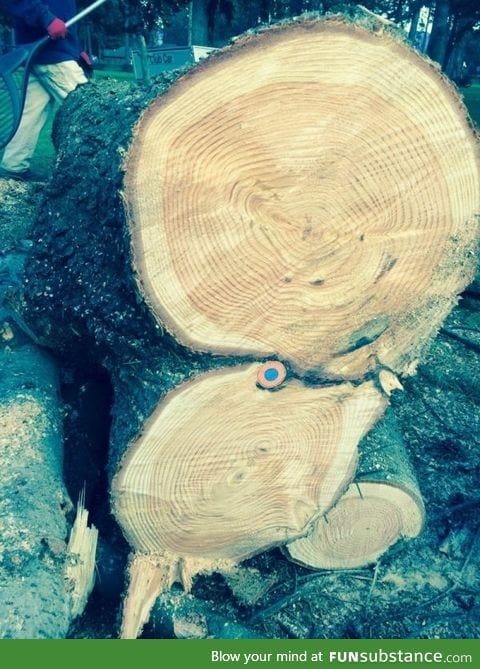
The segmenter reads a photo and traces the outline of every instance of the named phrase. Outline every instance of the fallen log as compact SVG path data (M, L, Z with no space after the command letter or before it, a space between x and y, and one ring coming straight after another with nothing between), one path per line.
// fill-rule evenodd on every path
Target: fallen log
M71 540L67 546L68 523L67 516L73 508L64 485L62 474L63 457L62 418L57 365L48 354L42 351L21 332L6 310L0 309L0 638L65 638L72 619L83 611L93 583L95 547L90 538L84 515L75 524ZM78 526L84 529L79 538Z
M288 544L285 551L295 561L305 566L318 569L333 569L358 568L374 562L399 539L417 537L423 526L425 513L422 497L399 431L393 411L389 409L384 417L362 441L359 447L360 457L355 480L330 512L324 515L313 525L308 536Z
M233 355L280 356L302 372L313 369L330 378L357 378L378 363L403 373L452 307L454 297L465 285L458 271L477 236L473 215L478 205L478 155L474 138L452 107L452 93L429 65L397 42L332 21L306 21L277 27L259 36L246 38L193 71L152 104L137 127L126 165L125 197L131 221L134 261L143 292L159 320L187 347ZM436 140L439 126L450 149L455 146L456 155L446 157ZM375 108L374 122L366 113ZM438 105L428 103L434 94Z
M356 24L337 16L327 21L306 17L247 35L178 79L172 74L147 91L111 83L84 87L69 98L57 124L58 168L36 227L34 251L29 267L26 315L43 342L69 356L102 365L110 372L115 394L111 446L112 503L121 526L137 552L131 563L132 582L125 609L124 634L136 635L160 590L179 578L188 586L192 573L220 560L234 561L307 532L309 523L332 506L352 476L356 445L344 429L350 422L349 398L358 398L357 442L383 410L393 377L413 373L426 345L473 276L479 202L478 146L456 93L434 68L371 19L356 15ZM311 517L292 524L276 517L272 532L242 520L242 508L255 494L257 518L268 517L269 496L277 498L276 481L261 468L262 449L247 455L241 444L245 426L251 443L277 445L278 426L286 431L289 457L281 473L285 517L291 518L290 501L302 501ZM299 475L290 427L307 407L320 406L318 440L333 435L334 451L313 484L314 457ZM260 475L228 504L213 503L217 492L226 492L250 458ZM271 392L256 388L257 369L268 360L282 363L289 375ZM324 481L334 460L342 463L323 499L315 498L315 486ZM310 435L297 428L299 442L311 449ZM171 420L172 407L180 407L181 421ZM163 509L161 495L165 495L173 512ZM96 123L85 124L94 107ZM238 399L249 407L248 422ZM196 528L189 544L186 528ZM208 513L195 515L207 501ZM140 111L155 97L139 122ZM159 481L161 494L151 491Z
M88 514L80 502L67 545L67 534L70 527L72 505L63 480L63 419L64 407L60 397L60 375L58 362L35 344L35 336L17 311L22 289L21 274L31 242L16 238L15 251L5 252L0 259L0 607L1 612L0 638L65 638L71 621L82 613L93 585L95 560L96 530L87 526ZM15 182L3 183L2 192L5 199L0 212L0 222L13 236L13 226L23 232L32 215L34 194L30 188L19 188ZM18 206L14 206L14 198L23 195Z
M431 64L387 34L371 32L338 18L326 21L307 18L248 35L171 84L175 74L147 93L112 83L79 91L66 108L56 131L60 162L43 223L56 223L50 234L45 224L32 271L32 306L51 343L90 335L99 344L114 346L118 358L128 341L148 339L148 318L130 302L147 303L158 330L165 327L190 348L231 355L280 356L302 373L307 370L322 378L357 379L379 364L406 373L472 277L478 203L478 148L456 93ZM55 333L42 318L50 315L59 291L65 297ZM97 122L82 131L84 108L98 106ZM131 284L130 243L140 284L137 291ZM49 263L43 254L50 240L59 252ZM142 108L160 94L131 134ZM89 172L78 177L78 163L88 160ZM61 261L67 265L56 280L51 273ZM130 216L126 227L123 220L125 202ZM351 142L340 128L350 128ZM47 281L52 294L41 291Z

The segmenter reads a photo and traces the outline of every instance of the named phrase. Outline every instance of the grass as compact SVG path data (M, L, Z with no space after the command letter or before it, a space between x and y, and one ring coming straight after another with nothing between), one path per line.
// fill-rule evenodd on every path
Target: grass
M42 132L33 158L31 168L34 173L45 178L52 172L55 156L55 152L51 140L51 132L54 114L52 113L48 122ZM480 127L480 83L475 83L461 91L470 114L476 125ZM134 74L127 72L108 70L97 70L95 73L95 79L103 79L108 77L112 77L119 80L130 81L134 81Z
M53 121L56 110L59 106L55 104L55 109L51 113L47 122L41 133L33 158L31 164L31 169L34 174L46 179L51 173L55 160L55 151L52 143L51 136Z
M480 83L476 83L463 90L462 88L462 94L463 94L465 103L469 111L471 118L480 129Z
M134 81L135 79L133 72L129 72L114 70L95 70L95 79L103 79L109 77L119 80Z

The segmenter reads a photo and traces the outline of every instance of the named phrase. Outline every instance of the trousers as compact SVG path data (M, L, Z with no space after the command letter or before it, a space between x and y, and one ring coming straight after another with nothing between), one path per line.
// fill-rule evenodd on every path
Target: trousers
M3 169L20 174L28 170L41 131L55 102L62 102L78 85L87 83L87 78L78 63L72 60L48 65L35 65L30 75L27 90L24 109L19 127L15 135L6 147L1 164Z

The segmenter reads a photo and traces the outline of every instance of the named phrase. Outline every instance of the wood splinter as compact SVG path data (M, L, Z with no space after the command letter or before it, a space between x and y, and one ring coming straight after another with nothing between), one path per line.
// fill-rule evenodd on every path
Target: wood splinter
M88 526L89 513L85 506L85 496L83 492L78 503L76 517L70 535L66 553L65 570L65 578L67 589L70 594L72 619L83 613L95 582L95 562L98 539L98 530L94 525Z

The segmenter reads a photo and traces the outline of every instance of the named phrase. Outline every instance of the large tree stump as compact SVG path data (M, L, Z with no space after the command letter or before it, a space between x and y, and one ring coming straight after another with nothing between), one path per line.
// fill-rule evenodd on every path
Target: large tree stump
M473 276L479 204L479 149L456 93L433 66L385 31L383 24L359 14L354 22L338 17L326 21L308 17L249 34L177 79L172 74L147 92L112 83L84 87L69 98L57 125L58 167L36 228L34 252L27 276L29 286L26 313L45 343L85 363L102 364L110 372L115 393L111 446L112 502L117 518L137 553L131 564L132 585L126 607L125 635L136 635L159 591L180 577L187 586L193 573L220 560L233 561L300 535L334 503L352 476L357 442L383 410L398 375L412 375L424 348ZM256 370L270 358L272 364L261 378L277 393L255 387ZM248 518L245 509L256 500L256 516ZM288 374L281 385L278 374L280 361ZM276 449L282 445L288 455L282 465ZM328 444L329 454L316 452L315 445ZM297 462L301 447L307 452L305 464ZM141 110L156 97L139 122Z
M131 586L125 605L123 636L137 636L157 595L178 579L189 591L193 574L216 569L224 569L256 553L305 534L313 518L329 509L333 501L348 484L355 468L358 442L383 412L386 402L371 382L355 388L346 383L331 387L307 388L294 380L279 393L269 393L256 388L257 364L226 371L222 370L201 376L170 393L145 425L143 434L129 450L112 485L114 512L130 543L139 556L132 561L130 568ZM225 415L229 416L228 435L225 435Z
M331 387L307 388L294 380L278 394L259 390L255 384L257 365L247 365L232 370L212 372L180 386L166 397L146 424L142 435L126 456L112 486L114 511L133 547L141 553L167 552L174 556L240 561L268 547L305 533L311 518L328 510L332 502L347 485L355 468L358 442L383 412L385 401L371 382L355 388L346 383ZM225 415L230 418L226 436Z

